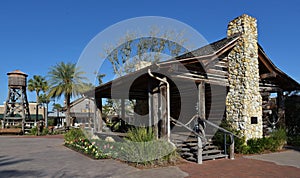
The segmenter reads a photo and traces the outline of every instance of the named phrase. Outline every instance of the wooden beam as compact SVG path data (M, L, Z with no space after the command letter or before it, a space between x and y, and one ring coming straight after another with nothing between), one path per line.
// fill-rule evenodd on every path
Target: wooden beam
M259 47L259 51L258 49L259 53L258 58L260 62L262 62L267 69L268 69L270 73L274 72L273 66L269 64L268 65L268 61L267 63L268 59L265 60L265 58L264 51L263 53Z
M216 69L212 68L211 68L207 70L208 75L212 74L217 75L219 75L225 77L226 76L227 77L228 76L228 72L226 71Z
M283 90L276 86L259 86L260 90L260 92L274 92L281 91Z
M260 77L261 80L269 78L274 78L278 75L274 72L270 72L270 73L261 74Z
M173 76L171 77L183 79L190 80L194 81L198 83L202 82L218 85L225 86L229 86L228 81L227 79L214 78L210 77L209 79L204 79L196 78L185 76Z

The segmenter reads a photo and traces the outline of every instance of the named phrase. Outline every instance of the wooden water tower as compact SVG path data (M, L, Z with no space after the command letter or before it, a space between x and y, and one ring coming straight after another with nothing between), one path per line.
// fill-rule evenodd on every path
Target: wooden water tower
M24 133L24 124L26 119L30 119L29 106L27 98L26 90L27 82L27 77L28 75L18 70L17 70L7 73L8 77L8 97L5 103L4 120L4 125L6 128L12 125L21 125L23 133Z

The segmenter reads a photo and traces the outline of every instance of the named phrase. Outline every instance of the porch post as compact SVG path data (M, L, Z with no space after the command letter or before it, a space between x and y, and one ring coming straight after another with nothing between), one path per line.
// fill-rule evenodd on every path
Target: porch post
M168 103L167 98L167 90L166 86L162 81L160 84L160 95L161 93L160 97L161 99L160 98L160 103L161 119L160 117L161 121L161 137L165 137L167 134L167 101Z
M121 100L121 120L122 118L121 123L121 129L123 127L123 123L125 123L125 116L126 118L125 109L125 100L123 97Z
M102 132L103 125L102 112L102 99L101 97L99 98L95 96L95 115L96 115L95 117L98 119L98 132ZM97 113L99 113L98 116L98 118L97 118Z
M201 82L200 84L199 82L198 89L198 108L199 106L198 111L199 117L202 119L206 119L205 104L205 82Z
M201 119L206 119L205 106L205 84L206 83L202 82L198 84L198 114ZM197 137L198 143L198 145L197 150L198 148L197 155L197 162L198 164L202 164L202 153L203 151L202 146L202 141L200 137ZM201 131L203 136L205 137L204 127L203 129L203 127L199 125L199 123L198 122L198 126Z
M197 150L198 148L197 153L197 162L198 164L202 164L203 159L202 156L203 152L202 145L202 141L200 137L197 137Z
M158 114L159 110L159 97L158 99L159 93L158 95L157 91L154 91L152 96L153 102L152 108L153 110L153 114L152 112L153 118L153 131L155 135L155 137L157 140L159 135L158 130L159 112Z
M95 132L98 132L98 127L99 123L97 119L97 106L95 101L94 99L93 111L93 115L94 129Z
M283 123L284 125L285 121L285 113L284 102L283 93L282 91L278 91L277 94L277 111L278 115L279 123Z
M151 83L148 83L148 109L149 113L148 111L149 115L148 113L149 119L149 127L153 126L152 125L152 116L153 118L152 114L153 102L153 96L151 92Z
M201 119L205 120L206 118L206 109L205 102L206 104L205 97L205 82L201 82L200 84L199 82L198 89L198 115ZM200 123L198 123L198 126L204 138L206 135L206 134L204 130L204 125L200 125Z

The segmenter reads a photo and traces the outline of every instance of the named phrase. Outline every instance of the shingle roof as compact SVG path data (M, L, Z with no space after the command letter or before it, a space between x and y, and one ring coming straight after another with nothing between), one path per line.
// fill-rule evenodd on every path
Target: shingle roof
M210 55L218 51L224 47L228 44L237 39L238 37L238 35L233 35L235 36L228 37L209 44L205 46L190 52L186 53L175 58L176 59L181 59L193 57L197 56L201 56Z

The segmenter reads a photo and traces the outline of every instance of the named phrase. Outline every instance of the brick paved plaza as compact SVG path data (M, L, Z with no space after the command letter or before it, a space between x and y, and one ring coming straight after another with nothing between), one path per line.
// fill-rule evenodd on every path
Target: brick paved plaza
M17 137L0 136L1 147L0 152L0 177L155 177L170 177L174 178L179 177L300 177L300 152L291 150L282 152L265 155L257 155L250 158L238 157L234 160L224 160L207 161L200 165L193 163L184 163L177 166L141 170L127 165L118 161L109 159L105 160L93 160L69 149L63 146L63 139L60 137Z

